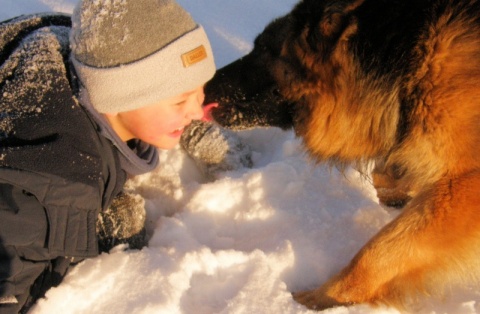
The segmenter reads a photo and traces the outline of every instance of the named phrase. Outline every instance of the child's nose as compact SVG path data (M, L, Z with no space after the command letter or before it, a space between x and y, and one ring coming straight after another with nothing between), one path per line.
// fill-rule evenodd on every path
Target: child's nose
M191 108L188 114L189 119L194 120L200 120L203 118L204 112L202 107L202 103L195 102L191 107Z

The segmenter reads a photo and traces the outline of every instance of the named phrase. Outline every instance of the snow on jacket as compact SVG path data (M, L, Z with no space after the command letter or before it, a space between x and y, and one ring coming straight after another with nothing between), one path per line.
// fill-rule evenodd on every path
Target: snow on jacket
M0 300L9 300L13 295L21 305L34 281L46 270L52 267L51 261L58 257L81 258L96 256L98 252L95 224L99 211L108 207L112 200L121 191L126 179L126 173L120 168L120 154L114 144L99 133L100 127L91 116L75 99L75 82L68 66L70 16L42 14L31 16L24 16L0 23Z

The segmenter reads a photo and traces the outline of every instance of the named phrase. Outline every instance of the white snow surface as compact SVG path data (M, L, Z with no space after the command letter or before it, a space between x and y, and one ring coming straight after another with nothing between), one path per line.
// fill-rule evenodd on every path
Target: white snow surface
M272 128L247 131L238 134L254 149L254 167L225 173L215 182L207 182L190 159L179 149L160 152L160 167L151 173L138 177L130 183L130 188L145 197L151 238L149 246L141 250L128 250L120 245L109 253L83 262L72 269L59 287L51 289L30 312L35 314L70 313L265 313L312 313L292 300L291 292L315 287L346 265L361 246L384 225L393 219L398 212L381 206L369 181L351 169L342 174L323 165L313 165L302 150L301 141L291 133ZM252 47L253 40L269 21L289 11L295 0L178 0L205 28L211 41L218 68L247 53ZM480 313L480 289L464 287L456 289L440 300L427 300L415 308L415 313L448 313L463 314ZM26 13L53 11L72 13L76 0L0 0L0 20ZM362 313L400 313L395 309L384 307L374 308L360 305L326 310L328 314Z

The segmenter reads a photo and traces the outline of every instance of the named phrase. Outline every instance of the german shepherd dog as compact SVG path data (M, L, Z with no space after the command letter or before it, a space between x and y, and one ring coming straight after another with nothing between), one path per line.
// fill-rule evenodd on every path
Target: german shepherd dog
M446 285L471 283L478 278L480 252L480 0L302 0L287 15L271 22L256 39L251 53L221 69L206 87L207 101L220 103L211 115L220 125L238 129L262 126L277 126L284 129L293 128L315 162L330 162L341 167L376 162L373 178L380 200L387 204L403 206L402 212L369 241L340 272L314 290L294 293L294 299L310 308L319 310L335 306L363 303L376 304L383 303L401 308L423 294L430 295Z

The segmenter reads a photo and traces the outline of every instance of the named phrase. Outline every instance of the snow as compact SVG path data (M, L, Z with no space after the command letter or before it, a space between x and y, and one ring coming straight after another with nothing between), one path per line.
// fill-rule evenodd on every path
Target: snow
M130 184L128 188L146 198L148 227L151 237L148 247L141 250L128 250L120 245L107 254L85 261L73 268L60 286L50 290L31 312L35 314L78 313L311 313L291 299L291 292L315 287L343 267L363 244L382 227L397 215L397 211L380 206L370 182L351 168L342 174L323 165L315 165L305 156L300 141L291 133L272 128L244 131L238 134L253 148L254 168L225 172L214 182L207 180L181 149L160 152L161 166L153 172L136 178ZM180 0L181 4L204 26L211 40L218 67L222 66L245 54L251 49L254 38L270 20L290 10L295 0ZM415 309L415 313L448 313L463 314L480 313L480 290L465 287L454 291L442 300L427 300ZM0 0L0 20L24 13L55 11L71 13L75 0ZM374 308L360 305L326 310L328 314L377 313L400 313L395 309L384 307Z

